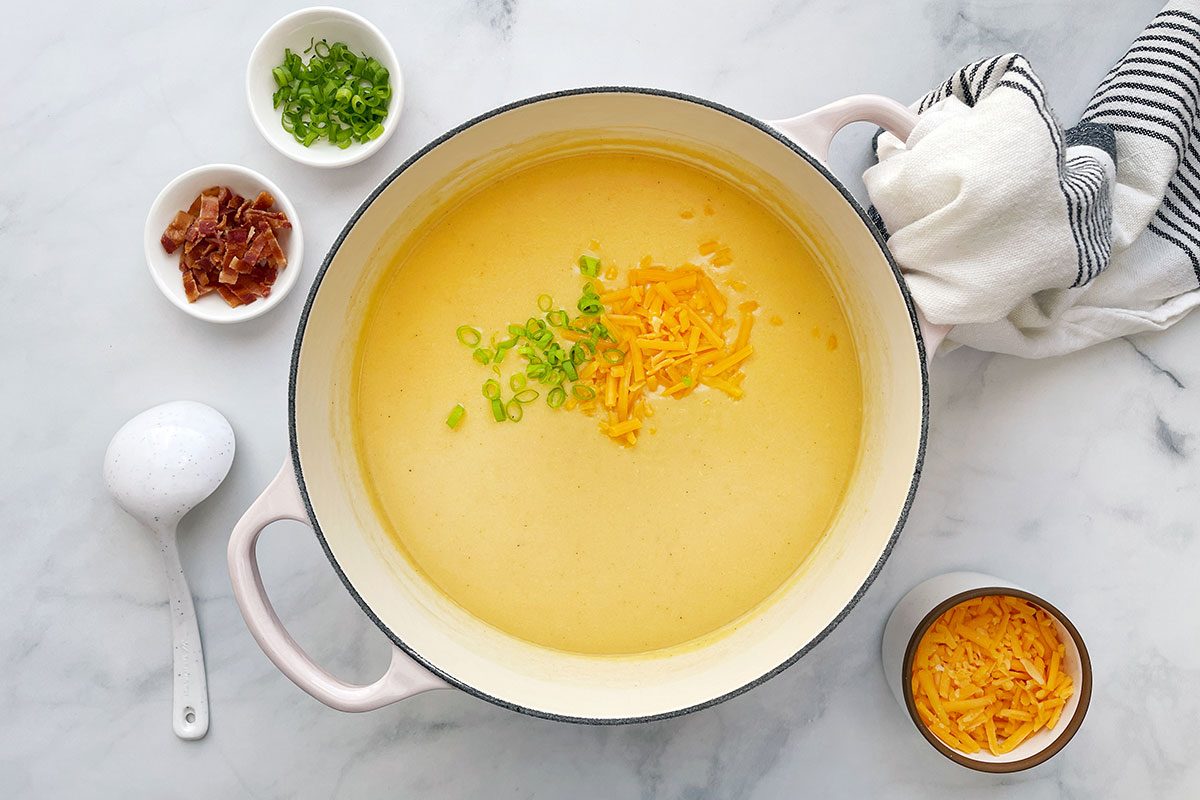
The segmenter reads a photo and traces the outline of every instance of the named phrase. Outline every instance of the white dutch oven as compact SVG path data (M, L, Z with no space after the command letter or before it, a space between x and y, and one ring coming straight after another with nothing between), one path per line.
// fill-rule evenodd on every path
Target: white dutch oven
M252 634L275 665L305 691L329 706L346 711L368 711L428 690L455 687L507 708L554 719L596 723L642 721L682 714L732 697L781 671L815 645L846 615L880 569L903 523L917 483L923 456L927 415L926 357L946 333L921 323L884 243L858 204L822 163L834 133L851 122L867 120L906 140L916 117L899 103L877 96L852 97L797 118L767 124L709 101L656 90L605 88L563 92L518 102L474 119L424 148L386 179L355 213L326 258L303 311L295 343L289 392L291 458L235 527L228 551L234 593ZM859 353L864 384L864 426L859 465L839 516L803 570L731 632L700 645L629 657L597 657L553 651L508 636L472 617L425 582L399 553L373 512L351 447L349 402L352 343L363 319L366 297L400 240L483 164L584 135L680 148L732 168L752 187L764 188L807 224L834 283L841 289ZM283 627L263 591L254 546L265 525L283 518L309 523L353 598L395 644L388 672L372 685L350 685L329 674L307 656Z

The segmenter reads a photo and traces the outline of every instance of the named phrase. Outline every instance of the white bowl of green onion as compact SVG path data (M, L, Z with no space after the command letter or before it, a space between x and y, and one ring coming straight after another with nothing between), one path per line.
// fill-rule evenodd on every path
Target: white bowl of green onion
M396 127L403 103L403 80L394 51L380 31L367 20L349 11L331 7L313 7L294 12L280 19L263 34L251 53L246 78L247 99L254 123L270 145L293 160L310 166L326 168L345 166L362 161L380 149Z

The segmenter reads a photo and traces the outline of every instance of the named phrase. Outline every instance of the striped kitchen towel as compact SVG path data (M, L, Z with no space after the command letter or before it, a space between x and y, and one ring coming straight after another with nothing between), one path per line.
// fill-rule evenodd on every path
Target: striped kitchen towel
M1024 56L1010 54L967 65L915 104L921 118L907 144L884 132L875 140L878 163L866 171L863 180L896 260L907 275L914 298L932 323L954 325L948 340L980 349L1032 357L1054 356L1128 334L1167 328L1200 303L1200 156L1197 127L1200 116L1200 0L1172 0L1102 80L1080 123L1064 130L1049 107L1041 81Z

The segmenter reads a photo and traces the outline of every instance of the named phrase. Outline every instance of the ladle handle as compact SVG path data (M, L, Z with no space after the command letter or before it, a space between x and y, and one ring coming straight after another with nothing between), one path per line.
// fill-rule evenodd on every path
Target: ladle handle
M204 737L209 729L209 705L203 651L193 599L179 558L174 525L156 531L167 579L167 592L173 644L173 708L172 727L178 738L195 741Z
M875 124L903 141L907 141L918 121L918 114L893 99L878 95L864 94L850 96L795 117L769 123L798 144L823 165L827 161L832 140L841 129L856 122L867 122ZM951 329L951 326L930 324L918 305L917 318L928 359L932 357Z
M278 520L292 520L309 524L305 506L300 495L291 463L286 461L279 473L239 520L231 536L228 551L228 562L234 595L248 628L264 652L277 668L308 694L330 707L347 712L370 711L429 690L451 688L448 684L424 668L394 645L391 661L383 677L368 685L349 684L329 673L310 658L287 631L267 598L256 558L256 542L266 526Z

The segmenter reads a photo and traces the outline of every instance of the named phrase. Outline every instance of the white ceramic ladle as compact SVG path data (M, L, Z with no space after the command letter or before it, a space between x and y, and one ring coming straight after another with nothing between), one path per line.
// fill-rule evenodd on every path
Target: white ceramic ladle
M203 653L192 597L178 556L176 531L179 520L220 486L231 466L235 447L233 431L227 420L216 410L199 402L175 401L154 407L129 420L113 437L105 456L104 475L109 491L124 510L156 534L166 571L174 650L173 730L180 738L192 740L205 737L209 726L209 710Z

